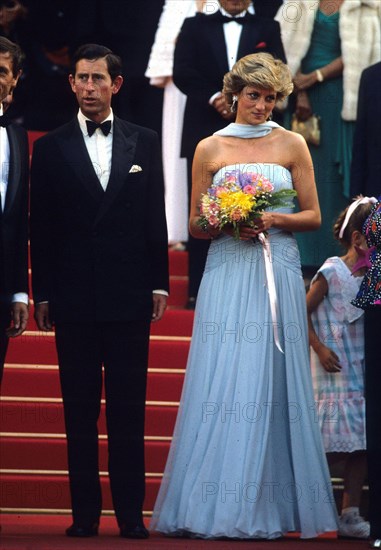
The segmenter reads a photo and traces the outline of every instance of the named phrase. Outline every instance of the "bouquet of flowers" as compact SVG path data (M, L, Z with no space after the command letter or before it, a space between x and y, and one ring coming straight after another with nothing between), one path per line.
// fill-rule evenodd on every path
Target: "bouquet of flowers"
M252 172L242 172L238 170L226 171L224 176L210 187L207 192L201 196L199 225L206 231L208 226L221 229L227 225L232 225L234 238L239 239L239 228L241 224L254 226L253 220L261 216L264 210L269 208L273 209L285 206L289 207L291 203L290 198L296 197L296 191L287 189L274 192L274 185L266 178L260 174Z

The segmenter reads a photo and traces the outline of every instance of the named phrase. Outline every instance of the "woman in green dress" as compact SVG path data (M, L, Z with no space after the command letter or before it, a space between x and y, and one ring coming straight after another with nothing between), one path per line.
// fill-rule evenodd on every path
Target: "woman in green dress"
M314 167L323 220L320 230L309 233L302 233L297 236L303 266L317 266L328 256L340 254L330 228L339 213L349 202L349 177L359 81L362 69L381 58L380 36L381 32L381 3L377 0L322 0L315 2L304 0L292 0L280 8L277 18L281 25L282 37L289 65L293 73L296 91L285 114L285 125L289 127L292 113L296 114L299 120L305 120L313 113L320 118L321 137L319 145L309 145Z

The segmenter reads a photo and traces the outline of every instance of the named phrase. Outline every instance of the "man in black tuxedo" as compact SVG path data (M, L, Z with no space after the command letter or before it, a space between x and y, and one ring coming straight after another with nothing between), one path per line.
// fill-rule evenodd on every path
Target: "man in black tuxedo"
M3 113L2 103L13 91L21 73L21 64L23 55L19 47L4 37L0 37L0 383L9 337L17 337L25 330L28 318L28 171L29 159L27 135L24 129L14 124L7 124L7 120Z
M200 140L212 134L234 120L234 116L230 111L221 92L224 76L238 59L246 55L265 51L285 61L285 55L281 39L279 23L270 18L253 15L248 12L250 0L219 0L220 10L210 15L199 13L185 20L176 44L174 58L173 79L175 84L187 97L184 118L181 155L187 158L189 195L191 186L191 169L195 148ZM204 266L209 242L205 240L198 240L189 235L188 247L189 255L189 297L188 308L194 305Z
M33 293L36 306L35 317L40 330L50 331L54 321L67 436L69 473L74 524L65 532L69 536L83 537L97 535L102 502L98 466L98 441L97 422L100 411L103 365L104 371L109 457L109 474L114 507L122 538L145 538L149 535L142 522L144 491L144 415L150 322L160 320L165 310L168 291L168 250L164 204L163 179L158 137L155 132L120 119L112 114L111 101L122 85L121 59L104 46L88 44L79 48L74 56L70 84L80 106L78 117L35 142L31 176L31 241Z

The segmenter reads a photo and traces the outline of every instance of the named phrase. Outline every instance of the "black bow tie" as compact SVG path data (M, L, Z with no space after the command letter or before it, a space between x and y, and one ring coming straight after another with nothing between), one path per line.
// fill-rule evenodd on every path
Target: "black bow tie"
M235 22L242 25L247 21L248 11L244 16L238 17L230 17L223 15L220 11L219 13L220 15L218 19L220 21L223 23L226 23Z
M7 118L6 116L0 116L0 126L5 127L7 127L10 123L10 122Z
M106 136L110 133L111 127L111 120L106 120L105 122L101 123L97 123L93 121L89 120L86 120L87 129L89 137L93 135L97 128L100 128L104 135Z

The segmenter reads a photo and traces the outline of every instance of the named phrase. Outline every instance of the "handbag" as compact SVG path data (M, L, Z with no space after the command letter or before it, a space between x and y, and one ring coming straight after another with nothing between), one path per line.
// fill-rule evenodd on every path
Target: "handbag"
M321 135L320 128L320 117L314 114L311 115L306 121L302 121L298 119L296 114L294 113L291 120L291 131L301 134L305 139L307 143L312 144L316 146L320 145L320 139Z

